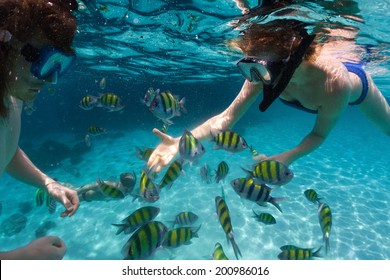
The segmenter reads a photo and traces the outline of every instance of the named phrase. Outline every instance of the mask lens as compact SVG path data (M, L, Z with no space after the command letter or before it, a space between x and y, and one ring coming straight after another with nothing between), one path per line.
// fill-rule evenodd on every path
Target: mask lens
M267 63L261 60L257 60L252 58L242 58L237 64L237 66L242 74L248 81L253 82L262 82L266 84L272 83L271 82L272 78L270 72L267 67Z
M75 59L75 55L67 55L61 51L51 48L45 48L40 51L41 53L41 57L38 61L34 62L32 66L31 71L33 75L40 79L45 79L52 75L53 73L57 72L58 76L59 77L65 74L69 69L73 63Z

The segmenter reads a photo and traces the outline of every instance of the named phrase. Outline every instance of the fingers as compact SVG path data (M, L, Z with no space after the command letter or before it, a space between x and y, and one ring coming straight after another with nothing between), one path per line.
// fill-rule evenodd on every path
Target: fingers
M50 241L50 243L54 246L58 248L64 247L65 245L64 243L59 237L55 236L47 236L47 237Z
M158 129L156 128L154 128L153 131L154 134L159 137L163 140L166 136L166 134L162 132Z
M261 161L266 159L268 157L264 154L260 154L258 155L253 157L253 160L257 161Z
M70 217L75 213L78 208L80 204L78 197L77 192L73 191L68 191L70 192L67 192L63 202L63 206L64 205L66 209L65 211L61 213L61 217L66 217L66 216Z

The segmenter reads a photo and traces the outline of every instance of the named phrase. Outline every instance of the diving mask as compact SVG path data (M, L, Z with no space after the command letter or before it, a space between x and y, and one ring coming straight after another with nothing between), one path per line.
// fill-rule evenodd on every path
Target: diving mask
M287 86L295 71L302 61L304 55L313 41L315 36L306 34L303 38L295 52L290 54L287 58L282 59L279 61L270 61L257 57L245 57L239 60L236 64L243 76L249 81L254 83L261 82L264 84L263 99L259 106L259 110L263 112L277 99Z
M29 44L27 44L21 49L21 53L27 61L32 63L30 71L35 77L39 79L44 80L53 75L57 75L59 77L65 74L73 64L76 58L74 54L69 55L60 50L50 46L46 46L40 49L36 48Z

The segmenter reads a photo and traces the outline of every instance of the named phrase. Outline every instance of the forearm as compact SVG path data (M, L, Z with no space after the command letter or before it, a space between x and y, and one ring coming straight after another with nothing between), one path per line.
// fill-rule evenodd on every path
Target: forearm
M234 100L225 111L209 119L205 122L194 129L190 132L199 140L210 137L211 133L218 132L228 129L232 128L241 118L246 112L256 99L259 94L262 90L262 84L255 85L247 81L245 81L240 92Z
M55 181L46 175L36 167L22 150L18 148L13 158L6 168L6 170L12 177L25 183L39 188L43 188L50 183Z
M306 136L300 143L299 145L292 149L281 154L276 156L279 160L288 165L300 158L312 152L316 149L324 142L325 138L319 135L312 132Z
M26 250L26 246L24 246L13 250L4 252L0 252L0 260L22 260L31 259L28 255L28 250Z

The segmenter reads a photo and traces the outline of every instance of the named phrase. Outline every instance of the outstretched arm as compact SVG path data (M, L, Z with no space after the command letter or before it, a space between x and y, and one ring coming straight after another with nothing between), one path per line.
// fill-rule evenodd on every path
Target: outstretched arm
M191 131L195 138L201 140L210 137L211 132L221 131L233 127L236 122L240 119L253 103L262 90L262 84L253 84L247 81L245 81L240 92L228 108L221 113L209 119ZM159 172L161 168L168 164L178 152L178 144L181 137L174 138L154 128L153 133L160 137L162 141L156 148L150 157L147 166L155 168L155 172Z
M300 158L312 152L320 146L325 140L331 131L334 127L347 105L348 101L342 94L338 98L334 97L334 100L330 103L319 108L317 118L314 126L311 132L303 138L303 140L297 146L292 149L282 153L268 157L260 157L261 160L266 159L273 159L288 165Z
M72 216L75 212L79 206L79 200L77 194L77 192L61 185L57 182L45 174L36 167L22 150L19 147L16 151L14 156L11 161L8 165L6 171L13 177L27 184L32 185L36 187L45 189L49 194L64 205L66 209L60 216Z

